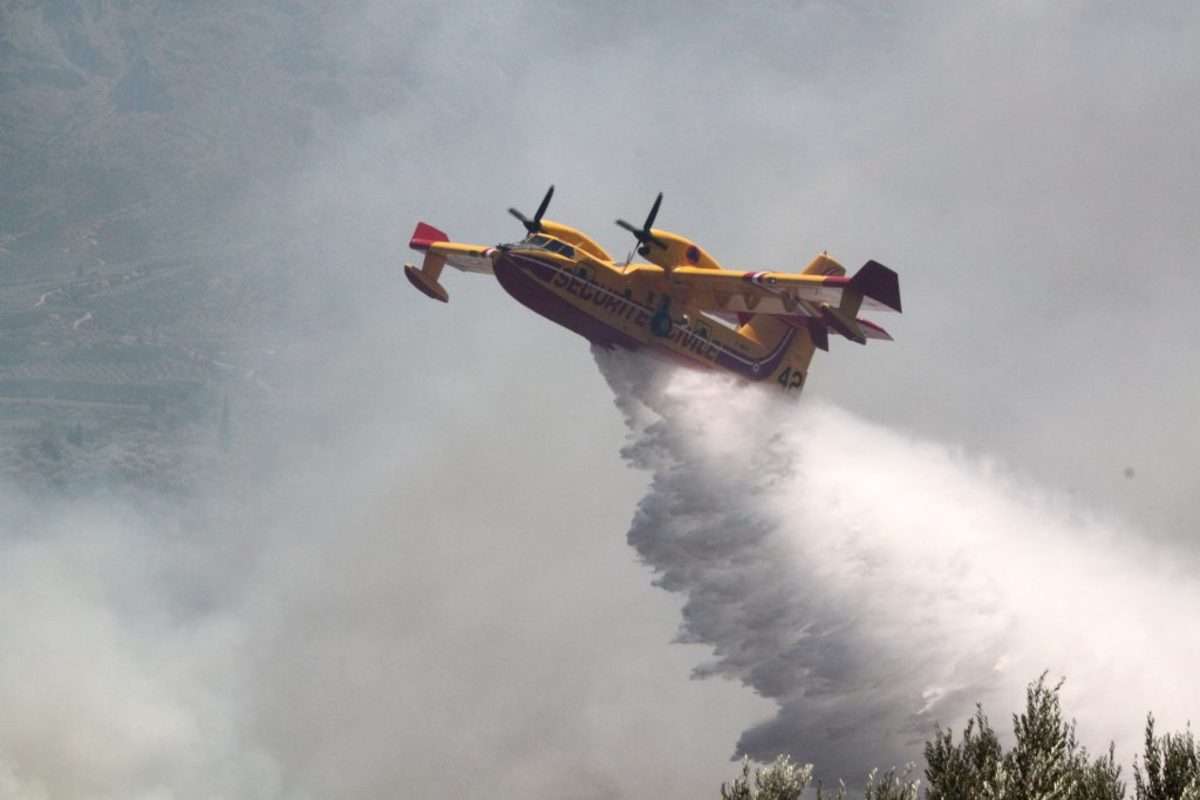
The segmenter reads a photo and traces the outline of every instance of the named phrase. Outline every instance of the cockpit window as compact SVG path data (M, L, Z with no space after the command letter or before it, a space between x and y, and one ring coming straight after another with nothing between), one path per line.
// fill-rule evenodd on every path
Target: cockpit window
M512 246L525 248L546 250L571 258L575 258L575 249L569 245L542 235L533 235L520 242L512 244Z

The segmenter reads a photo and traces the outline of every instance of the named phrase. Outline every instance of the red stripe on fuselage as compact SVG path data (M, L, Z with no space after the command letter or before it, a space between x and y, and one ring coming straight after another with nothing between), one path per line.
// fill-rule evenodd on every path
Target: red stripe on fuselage
M593 281L578 276L566 265L528 253L503 252L494 262L494 274L507 292L528 308L601 346L619 345L632 350L648 344L672 357L698 367L715 365L751 381L765 380L779 367L796 335L795 329L789 329L767 355L756 360L739 354L688 331L681 331L680 346L695 352L696 348L681 343L684 339L714 347L717 352L713 361L689 357L654 338L642 341L588 313L555 291L553 286L558 286L580 300L603 306L639 327L647 327L654 309Z
M584 312L550 289L548 285L556 271L556 267L541 260L524 255L518 256L504 252L494 261L494 272L502 287L519 302L539 314L574 332L578 333L594 343L607 347L618 345L633 350L642 345L638 340Z

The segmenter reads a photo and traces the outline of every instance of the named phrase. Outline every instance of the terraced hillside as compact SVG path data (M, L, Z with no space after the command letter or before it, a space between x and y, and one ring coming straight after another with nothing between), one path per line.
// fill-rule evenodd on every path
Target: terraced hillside
M262 355L240 349L246 329L269 307L244 290L235 272L206 270L205 265L183 265L82 277L11 280L0 284L0 440L5 473L19 482L31 486L83 490L112 483L166 482L166 488L184 490L186 481L163 476L201 458L216 457L222 444L221 424L228 425L228 403L249 404L270 395L273 388L254 366ZM143 453L132 457L130 447Z
M235 229L238 199L303 163L337 131L372 108L400 102L395 76L381 75L335 48L337 19L322 3L294 2L231 7L219 4L142 2L16 2L0 7L0 253L0 470L22 484L72 490L118 478L125 483L187 484L181 476L201 460L220 457L223 427L240 407L275 397L280 390L274 375L286 355L270 334L272 320L287 313L285 261L275 241L251 240Z

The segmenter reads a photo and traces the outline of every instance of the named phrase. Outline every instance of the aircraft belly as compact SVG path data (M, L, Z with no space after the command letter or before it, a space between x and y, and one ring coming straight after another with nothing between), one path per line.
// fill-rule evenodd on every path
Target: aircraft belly
M502 286L509 294L528 308L599 345L608 347L619 345L628 349L636 349L645 342L627 330L623 330L617 312L618 300L586 287L570 274L569 270L554 263L521 254L505 254L496 259L493 272Z
M495 262L494 273L506 291L524 305L541 315L603 346L619 345L628 349L651 345L696 366L720 368L751 381L765 380L781 363L797 331L791 328L773 347L749 346L744 337L702 314L693 314L686 324L674 319L664 335L653 334L651 323L661 298L648 298L644 303L625 290L609 286L597 279L592 266L580 267L554 259L543 259L524 253L503 253ZM673 309L669 315L676 318L679 312Z

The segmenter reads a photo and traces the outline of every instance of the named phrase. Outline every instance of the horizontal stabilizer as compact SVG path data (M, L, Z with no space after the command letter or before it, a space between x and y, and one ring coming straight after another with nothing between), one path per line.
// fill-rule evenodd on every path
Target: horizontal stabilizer
M871 259L853 275L848 284L850 290L864 297L869 298L897 312L901 312L901 303L898 276L893 270Z
M844 335L841 330L831 325L823 318L795 315L778 317L783 321L793 327L807 329L811 336L815 347L824 351L829 351L829 344L828 331L832 326L835 332ZM863 337L868 340L892 341L893 337L882 327L865 319L859 318L855 321Z

